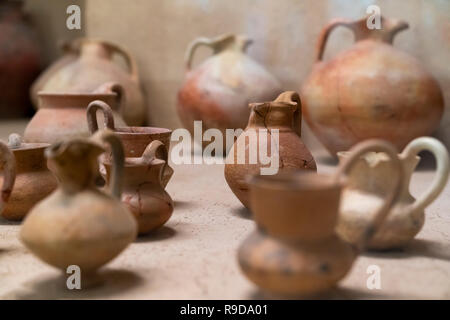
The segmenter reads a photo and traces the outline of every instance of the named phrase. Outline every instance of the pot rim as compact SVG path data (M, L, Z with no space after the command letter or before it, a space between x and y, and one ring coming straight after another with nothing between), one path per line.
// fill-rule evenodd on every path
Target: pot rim
M103 93L66 93L58 92L44 91L40 91L37 93L38 97L93 97L91 96L100 97L106 97L117 96L117 92Z
M281 172L275 175L255 175L249 178L248 181L249 185L253 188L268 189L282 191L307 191L330 190L341 189L344 183L345 182L337 180L333 175L320 174L313 172L303 172L303 170L296 170L298 171Z
M147 135L167 134L171 134L173 130L166 128L160 127L144 126L128 126L124 127L115 127L113 131L119 135L136 135L134 136Z
M18 147L10 148L10 149L13 153L16 151L37 150L40 149L44 149L50 146L52 144L46 143L36 143L24 142Z

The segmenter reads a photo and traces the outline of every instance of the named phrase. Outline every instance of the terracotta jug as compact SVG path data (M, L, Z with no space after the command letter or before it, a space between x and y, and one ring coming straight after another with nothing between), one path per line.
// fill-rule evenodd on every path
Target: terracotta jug
M0 180L0 214L3 214L3 211L7 205L11 195L15 181L16 175L16 170L15 159L13 154L7 145L0 141L0 169L3 176Z
M122 251L137 237L137 224L131 213L120 201L122 192L124 155L120 140L110 131L99 132L91 138L80 138L70 139L51 145L45 152L48 159L49 168L58 178L60 184L58 189L48 197L36 205L26 217L20 232L20 238L29 250L43 261L66 272L66 268L71 265L76 265L80 267L82 274L82 280L95 274L96 270L114 258ZM98 158L105 150L107 143L112 150L114 167L112 175L110 192L104 192L97 189L95 185L95 180L98 175Z
M203 38L198 38L189 45L186 54L186 74L184 82L178 93L178 113L183 125L194 135L194 120L202 120L202 129L216 128L221 130L224 135L226 129L245 128L249 113L247 106L250 101L265 101L274 99L282 90L279 81L275 78L262 66L252 59L245 53L248 46L252 41L243 35L224 35L213 39ZM214 55L195 68L191 68L192 62L196 49L202 46L206 46L212 49Z
M5 219L12 220L22 220L35 204L45 198L57 188L57 182L53 174L48 170L46 159L44 155L44 151L48 144L22 143L20 135L14 134L10 134L8 145L15 158L16 176L15 183L7 205L4 209L2 215ZM0 186L2 182L0 177Z
M425 219L424 209L433 202L442 191L448 181L449 171L449 155L444 145L436 139L428 137L421 137L410 142L398 157L405 175L405 180L398 198L387 219L369 243L367 248L374 249L386 249L401 248L407 245L423 227ZM373 216L376 206L380 203L386 192L393 183L392 177L395 173L392 164L392 160L383 153L369 153L359 158L349 175L348 183L344 189L340 208L341 212L337 230L341 237L350 243L354 243L359 235L362 216ZM420 160L418 153L426 150L431 152L436 159L437 167L434 180L424 194L417 199L412 196L409 191L410 180L415 168ZM348 152L338 152L340 161L345 161L353 155Z
M402 21L381 18L382 28L369 30L366 25L366 19L351 21L340 19L334 20L323 29L318 41L316 59L312 72L304 83L302 90L303 114L306 121L317 137L334 157L338 151L346 151L357 142L371 138L380 138L391 142L401 150L413 139L420 136L429 135L438 127L444 108L443 95L436 80L425 70L418 60L392 46L394 35L407 28L408 24ZM323 61L323 55L327 39L332 30L340 25L353 31L356 42L351 48L341 53L330 61Z
M90 133L86 121L86 110L90 102L97 100L101 100L109 104L114 111L114 117L120 125L126 125L117 112L122 106L121 95L118 95L113 89L121 90L120 85L112 83L105 83L92 93L87 94L48 93L39 93L40 106L37 112L27 125L24 134L24 138L25 142L34 143L55 143L65 138L84 137L89 137Z
M299 94L290 90L279 95L277 99L272 102L256 103L250 103L251 112L247 126L245 130L237 139L226 158L225 171L225 178L229 186L233 192L246 208L250 207L248 192L249 187L246 178L252 175L259 174L262 167L269 167L269 164L262 164L258 154L257 162L252 164L251 157L251 153L260 150L258 146L265 137L266 142L267 154L272 155L271 144L271 139L274 135L273 131L278 130L279 141L275 141L276 150L273 151L278 152L278 166L280 171L303 169L317 171L316 162L310 152L301 140L301 104ZM244 157L240 156L241 150L245 150L245 163L241 163ZM267 130L267 134L260 130Z
M250 198L253 215L257 228L242 244L238 252L238 259L242 270L249 279L264 290L278 294L299 295L305 296L320 293L335 286L349 271L354 261L386 217L397 195L402 178L400 165L394 146L380 141L367 141L355 146L352 150L352 157L343 163L334 176L323 175L303 171L289 173L285 172L271 176L254 176L250 181ZM366 219L361 235L354 247L339 237L335 232L342 189L345 185L345 176L360 155L372 150L384 151L392 157L392 164L398 174L393 176L392 188L387 193L382 205L378 207L374 216Z
M120 113L125 121L130 125L139 125L144 123L146 119L146 108L143 95L141 90L136 61L132 55L126 50L117 45L104 40L82 38L63 45L64 55L39 76L31 88L31 94L33 102L37 106L39 92L82 94L90 93L106 82L115 82L119 84L123 87L127 102L125 106L120 109ZM128 72L113 60L116 55L120 56L124 59L128 66Z
M1 90L0 99L0 118L22 117L30 114L32 110L28 95L28 91L33 81L38 75L42 65L43 58L40 43L36 33L27 16L22 9L23 1L13 0L1 0L0 5L0 85Z
M140 235L146 234L157 229L166 223L172 215L173 209L173 202L170 196L164 189L164 185L162 179L162 175L167 164L167 151L163 143L159 141L152 141L145 150L141 157L129 158L125 158L124 190L122 197L122 201L136 218ZM106 179L108 185L111 174L111 162L107 160L103 162L107 171Z
M120 138L124 147L125 157L128 158L134 158L142 156L148 145L153 141L161 141L166 149L166 155L170 148L170 139L172 131L170 129L154 127L115 127L115 124L112 110L108 104L102 101L97 100L90 103L87 109L87 121L89 129L92 134L98 130L97 111L99 110L102 112L104 121L104 127L108 128L114 131L116 135ZM166 186L175 171L168 165L168 159L165 159L166 163L162 179L164 187ZM101 167L101 172L105 175L105 171Z

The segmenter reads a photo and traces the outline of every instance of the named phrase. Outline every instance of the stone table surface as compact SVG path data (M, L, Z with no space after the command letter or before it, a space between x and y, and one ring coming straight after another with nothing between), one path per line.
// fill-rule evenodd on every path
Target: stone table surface
M0 218L0 299L235 299L280 298L261 292L243 276L237 263L236 252L240 244L254 228L254 224L226 184L223 173L223 165L173 165L175 173L167 188L175 203L174 215L165 226L153 235L139 238L126 249L123 253L101 270L105 282L98 287L70 291L65 286L65 275L33 257L18 239L20 224L9 222ZM450 183L433 204L428 207L425 226L412 243L405 250L385 253L365 253L356 260L351 271L336 289L315 298L346 299L450 299ZM412 178L411 193L416 196L423 192L433 177L432 166L419 166ZM336 164L322 148L312 148L320 172L331 172ZM368 290L366 283L369 276L366 269L371 265L378 265L381 271L381 289ZM22 132L26 122L4 122L0 123L0 139L5 139L10 132Z

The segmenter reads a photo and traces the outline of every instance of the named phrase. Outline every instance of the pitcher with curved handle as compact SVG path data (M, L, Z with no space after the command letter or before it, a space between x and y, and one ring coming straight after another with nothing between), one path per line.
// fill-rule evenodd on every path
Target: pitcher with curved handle
M113 111L109 105L103 101L97 100L90 103L86 112L89 130L93 135L99 128L97 116L97 111L101 111L103 115L103 126L114 131L117 136L121 139L123 145L126 158L136 158L142 156L148 145L154 141L161 141L166 149L166 154L169 152L171 139L170 139L172 131L166 128L150 127L134 127L120 126L116 127L114 122ZM165 188L174 173L174 170L169 166L167 157L166 160L165 158L166 164L163 171L163 185ZM105 171L101 168L102 175L105 175Z
M401 163L405 178L398 197L387 219L368 244L368 248L380 250L404 248L417 235L424 225L425 219L424 209L434 201L443 190L448 180L449 174L449 155L444 145L436 139L429 137L422 137L411 141L397 157ZM392 163L392 159L381 153L372 152L359 158L356 164L349 174L348 182L343 193L340 210L340 217L337 229L342 238L351 243L355 243L360 233L358 226L365 222L361 221L375 214L374 210L378 206L385 194L392 184L392 177L395 173ZM421 158L417 154L423 151L430 151L436 159L437 167L434 178L425 192L416 199L411 195L409 189L412 175ZM338 152L340 161L345 161L353 155L349 152Z
M323 30L318 39L315 63L311 72L303 84L302 91L304 118L315 135L334 157L338 151L346 151L355 144L366 139L377 138L392 142L400 151L413 139L431 134L438 126L444 110L443 95L438 83L416 58L392 46L393 40L397 33L408 28L407 22L381 17L381 29L367 29L367 18L356 21L341 19L332 20ZM356 43L330 60L324 60L324 52L328 37L334 29L341 26L350 29L354 35Z
M335 175L326 175L307 172L286 173L270 176L254 176L250 181L250 197L251 207L256 225L256 230L243 242L238 252L238 260L243 273L254 283L261 288L276 294L301 295L306 296L319 293L332 288L347 275L359 253L363 251L376 232L381 228L398 196L403 179L400 161L397 157L396 149L389 143L378 140L369 140L352 147L352 155L342 163ZM392 183L373 216L368 217L358 226L360 233L354 245L349 244L336 233L336 226L339 216L339 204L342 192L347 182L347 175L360 156L371 151L382 151L392 158L391 165L396 174L392 176Z
M38 104L38 92L42 92L77 94L90 93L105 83L110 82L114 82L120 84L127 99L127 103L121 108L120 113L122 117L128 125L142 125L146 120L146 116L147 112L143 94L141 88L138 72L137 62L130 52L118 45L105 40L85 38L78 38L62 45L64 54L60 59L55 62L45 71L40 76L35 82L31 89L31 96L35 106L40 107ZM114 57L116 55L122 57L126 64L128 70L126 70L116 63Z
M202 121L202 130L211 128L219 129L225 138L225 129L232 129L245 128L249 113L247 106L250 101L271 101L282 91L279 81L273 76L261 65L255 61L246 54L247 48L252 41L247 36L226 34L212 39L202 37L195 40L188 47L185 57L186 76L181 88L178 93L178 101L177 110L184 127L188 129L193 136L194 132L194 121ZM203 45L212 49L213 55L198 66L192 68L192 63L196 50Z
M248 177L255 174L261 174L261 169L273 167L273 173L284 171L303 170L317 171L316 163L311 153L301 138L301 102L300 97L295 91L286 91L279 95L274 101L249 104L251 111L247 126L243 133L236 140L226 158L224 173L226 181L232 191L246 208L250 208ZM262 156L264 147L270 160L269 164ZM255 161L251 160L256 154Z
M54 144L46 149L49 168L58 178L59 186L57 190L34 207L25 219L20 232L20 237L22 241L30 251L43 261L61 270L65 273L68 266L73 265L80 267L82 274L89 277L95 274L96 270L114 258L128 246L137 236L137 224L131 213L120 200L122 195L124 162L123 148L119 138L112 132L108 130L102 130L90 138L70 139ZM111 148L113 165L111 177L110 189L107 193L96 188L95 181L99 175L98 168L98 156L105 152L107 144Z

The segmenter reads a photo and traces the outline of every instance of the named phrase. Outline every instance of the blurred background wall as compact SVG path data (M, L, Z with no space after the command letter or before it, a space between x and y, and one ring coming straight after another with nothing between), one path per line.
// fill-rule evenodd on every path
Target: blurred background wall
M43 43L49 60L57 55L57 41L82 35L97 37L116 42L129 49L137 59L149 108L150 124L174 128L180 126L176 111L176 94L184 75L183 55L189 42L199 36L213 37L228 32L246 34L256 41L248 50L249 55L264 65L281 80L286 90L299 90L301 83L311 69L317 37L324 25L332 18L341 17L356 19L363 17L369 4L377 4L381 9L381 14L389 17L402 19L410 23L410 29L402 32L395 38L394 45L420 59L424 65L438 80L443 90L447 108L438 135L450 147L450 0L442 0L256 0L93 0L77 1L55 0L28 0L27 9L32 13L42 35ZM331 35L324 58L329 59L352 44L353 37L350 31L340 28ZM81 31L70 31L65 28L66 7L74 3L81 5L83 14ZM199 63L211 53L206 49L201 48L194 63ZM305 140L311 140L310 135L306 127Z
M44 53L45 61L47 64L49 63L60 55L59 45L61 41L73 39L84 35L87 28L83 28L80 30L68 30L66 26L66 21L67 17L66 10L69 5L76 4L80 6L82 17L81 19L83 24L85 23L84 15L85 11L85 1L75 0L27 0L25 3L24 10L29 14L31 21L36 28L41 42Z

